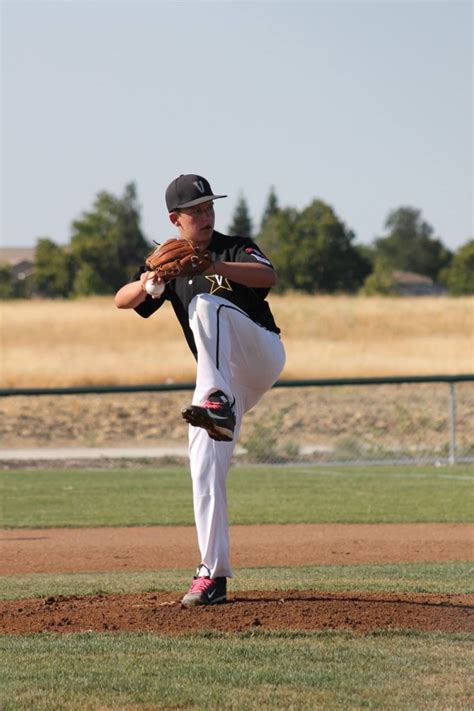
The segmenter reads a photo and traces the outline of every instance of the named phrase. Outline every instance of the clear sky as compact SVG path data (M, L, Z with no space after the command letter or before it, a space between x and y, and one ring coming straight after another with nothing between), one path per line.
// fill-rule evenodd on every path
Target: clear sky
M142 225L147 238L161 240L174 234L165 211L164 192L168 183L180 173L200 173L209 179L215 192L230 195L216 203L217 228L226 231L241 192L245 196L254 222L258 226L271 184L275 187L281 206L303 208L317 197L329 203L362 244L384 233L384 223L389 211L405 204L418 208L447 247L454 250L473 236L473 4L468 0L410 0L218 1L65 0L53 2L2 1L2 246L33 246L38 237L47 236L61 244L69 242L71 221L91 207L98 190L121 194L126 184L135 180L142 209Z

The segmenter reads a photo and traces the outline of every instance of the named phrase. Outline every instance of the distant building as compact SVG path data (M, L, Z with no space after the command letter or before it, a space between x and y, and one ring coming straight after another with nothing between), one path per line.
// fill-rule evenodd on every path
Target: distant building
M11 267L13 275L19 280L23 280L30 276L34 270L35 248L0 247L0 264L6 264Z
M429 277L415 273L402 271L394 271L392 275L395 289L401 296L437 296L445 294L446 290L442 287L438 285Z

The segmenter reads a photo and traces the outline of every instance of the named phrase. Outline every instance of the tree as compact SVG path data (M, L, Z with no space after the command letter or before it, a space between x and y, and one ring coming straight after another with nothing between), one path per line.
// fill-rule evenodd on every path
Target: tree
M274 186L271 186L266 205L262 217L260 230L264 230L263 229L267 221L277 213L279 208L278 201L275 191Z
M474 238L460 248L455 254L449 267L444 270L441 275L441 280L451 294L455 295L470 294L474 294Z
M399 270L413 272L425 275L435 280L442 269L448 266L452 256L439 239L433 239L433 228L421 218L421 211L411 207L401 207L389 213L384 226L389 232L387 236L376 239L374 244L375 256L381 258L393 270Z
M246 200L242 194L239 199L234 213L232 222L228 230L230 235L239 236L252 239L252 224Z
M279 290L293 289L311 293L318 291L323 293L342 292L354 292L361 286L365 278L371 272L371 264L368 258L352 244L354 235L337 217L332 208L321 200L315 200L300 213L292 208L281 209L272 217L268 219L259 237L258 241L263 250L272 260L279 276Z
M294 269L294 265L292 256L293 250L293 237L296 232L296 228L299 215L295 209L291 208L281 209L272 217L267 220L263 229L260 233L257 239L259 245L265 253L272 261L275 268L278 274L278 284L275 290L281 292L294 287L295 278Z
M387 264L383 258L378 258L375 263L373 271L365 279L361 292L366 295L392 295L397 293L395 282L394 283L393 271Z
M32 275L25 276L16 274L15 271L9 263L5 262L6 263L0 263L0 300L24 298L28 298L31 297L34 285L34 281Z
M8 299L15 298L14 285L14 277L13 272L11 266L7 263L0 263L0 299Z
M144 256L150 247L140 228L140 213L135 184L130 182L126 187L123 195L120 199L105 191L98 193L92 211L83 213L82 217L74 221L72 227L71 252L75 263L74 294L81 295L96 293L101 294L113 293L130 278L130 270L143 261Z
M36 287L40 295L47 297L67 297L72 293L73 271L73 259L67 247L58 246L55 242L48 238L44 237L37 240L35 251L35 263L34 270Z

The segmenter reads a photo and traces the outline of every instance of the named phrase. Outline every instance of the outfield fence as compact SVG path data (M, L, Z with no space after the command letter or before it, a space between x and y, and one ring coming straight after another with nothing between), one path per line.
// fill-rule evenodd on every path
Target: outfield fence
M235 456L236 462L271 464L383 464L431 463L450 464L474 462L474 374L376 378L294 380L279 381L244 419ZM0 389L3 420L2 440L11 436L17 427L24 442L29 443L28 417L19 409L8 413L7 403L13 399L26 403L33 395L48 398L48 405L57 415L57 425L47 434L49 448L68 440L71 446L132 446L144 448L167 444L186 455L186 430L179 414L180 405L189 400L181 392L194 389L194 383L172 384L54 388L28 388ZM32 430L38 434L42 424L30 416ZM147 397L136 397L140 393L147 393Z

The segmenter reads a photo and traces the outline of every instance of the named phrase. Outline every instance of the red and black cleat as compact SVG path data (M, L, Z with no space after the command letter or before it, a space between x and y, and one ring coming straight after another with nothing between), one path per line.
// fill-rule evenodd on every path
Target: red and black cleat
M200 605L206 605L221 604L227 602L227 582L225 577L210 578L210 576L200 577L196 575L193 579L189 590L180 602L184 607L188 607Z
M182 416L188 424L205 429L208 433L209 437L217 441L224 441L229 442L233 440L236 420L232 405L226 395L221 391L216 391L209 396L207 400L199 405L192 405L182 410Z

